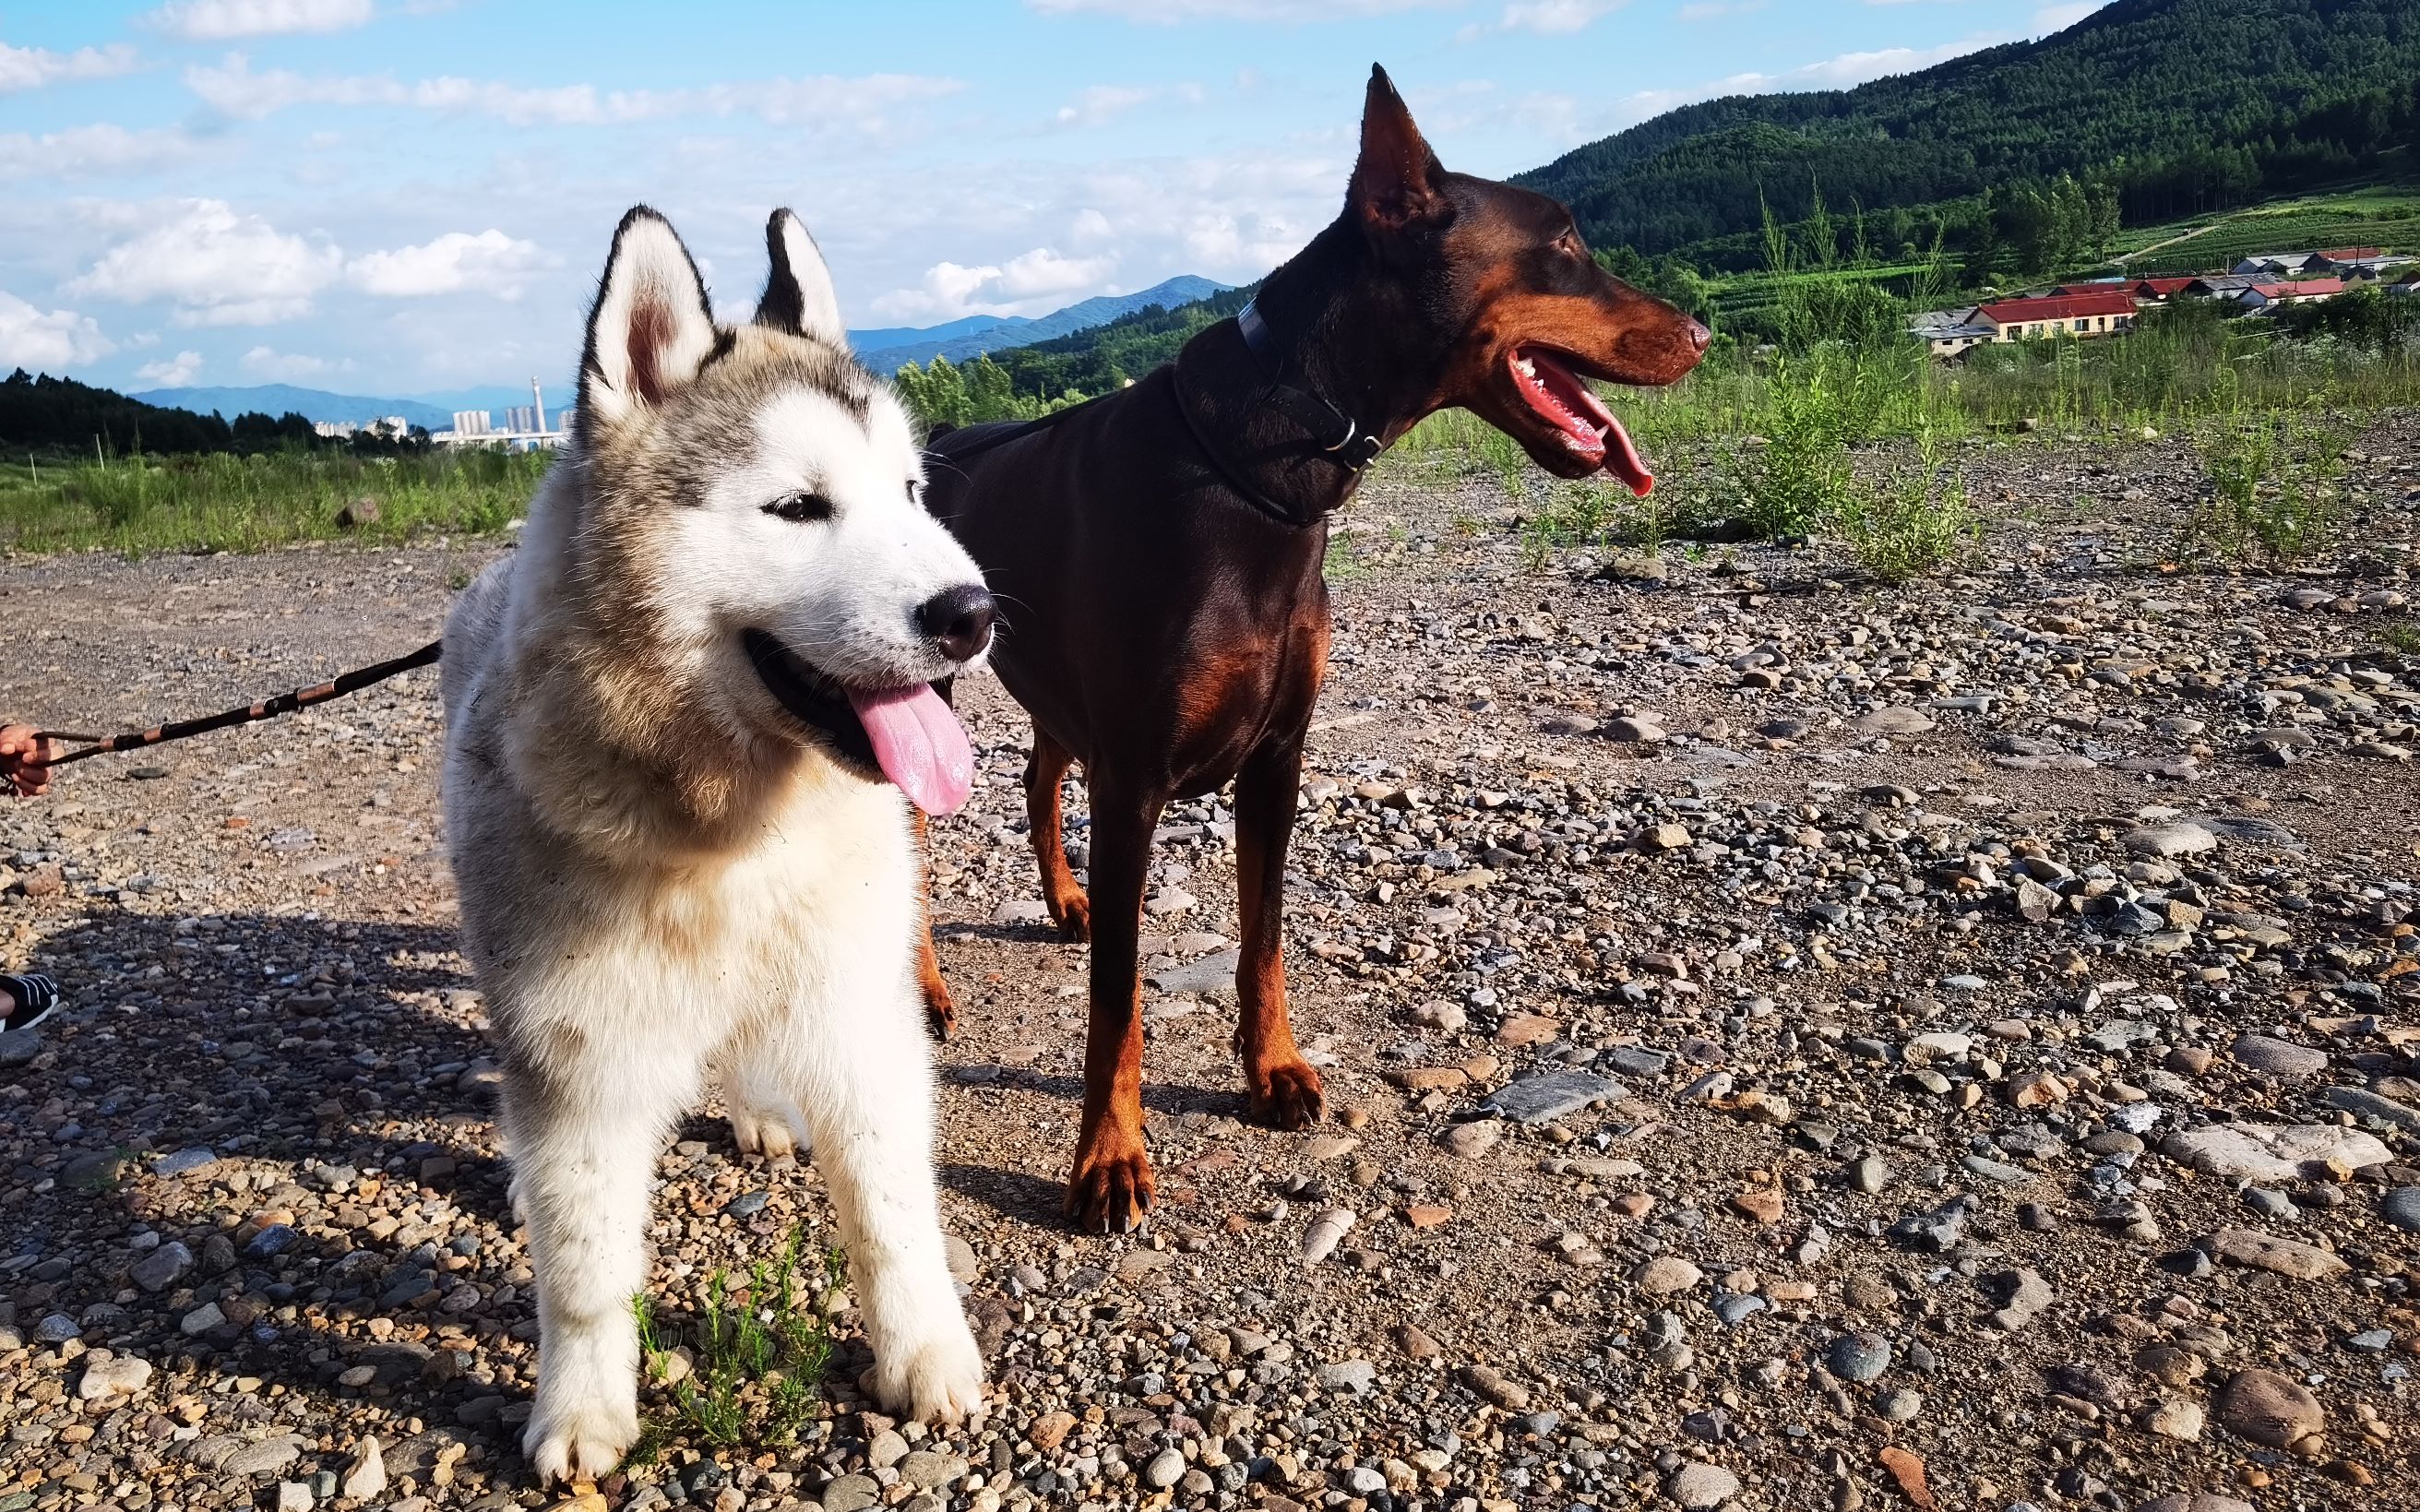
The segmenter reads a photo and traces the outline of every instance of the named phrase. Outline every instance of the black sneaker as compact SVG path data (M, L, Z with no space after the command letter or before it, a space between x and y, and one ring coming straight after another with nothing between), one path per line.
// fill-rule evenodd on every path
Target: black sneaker
M13 996L16 1005L0 1024L0 1032L14 1032L31 1027L56 1009L62 1000L56 983L46 976L35 974L13 976L0 975L0 990Z

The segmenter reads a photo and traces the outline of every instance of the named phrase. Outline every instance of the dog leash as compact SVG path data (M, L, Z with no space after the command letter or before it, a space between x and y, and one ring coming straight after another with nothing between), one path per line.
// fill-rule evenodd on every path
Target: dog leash
M68 732L38 731L36 740L83 745L80 748L49 760L23 764L39 767L57 767L102 754L136 749L238 725L259 721L339 698L407 671L440 661L442 644L442 639L399 657L347 671L329 681L208 716L162 725L148 730L104 736Z

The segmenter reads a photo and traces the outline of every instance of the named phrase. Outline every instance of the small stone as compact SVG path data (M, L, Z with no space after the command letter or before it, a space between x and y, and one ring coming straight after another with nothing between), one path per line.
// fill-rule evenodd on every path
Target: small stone
M1852 1189L1864 1195L1875 1195L1886 1190L1894 1177L1891 1167L1877 1156L1866 1155L1852 1163L1848 1168L1847 1179Z
M2199 1403L2189 1399L2169 1399L2153 1406L2144 1416L2143 1427L2157 1435L2180 1442L2198 1442L2205 1425L2205 1411Z
M1766 1186L1747 1190L1734 1196L1730 1202L1735 1210L1761 1225L1769 1226L1778 1222L1782 1216L1784 1204L1782 1192Z
M826 1485L820 1500L823 1512L862 1512L882 1505L882 1485L871 1475L851 1474L839 1477Z
M2210 829L2190 821L2157 827L2139 829L2129 833L2123 841L2127 848L2136 854L2168 859L2205 853L2215 849L2219 842L2218 836Z
M1331 1255L1344 1235L1357 1222L1357 1216L1353 1211L1339 1208L1328 1211L1311 1223L1306 1230L1302 1250L1302 1262L1306 1269L1317 1267Z
M1694 1264L1674 1256L1659 1255L1643 1261L1631 1272L1630 1279L1641 1291L1651 1296L1672 1295L1694 1288L1703 1278L1703 1273Z
M1491 1119L1456 1124L1445 1132L1439 1142L1452 1154L1463 1159L1477 1159L1491 1150L1501 1138L1502 1125Z
M91 1356L78 1382L78 1400L91 1402L138 1395L147 1388L154 1368L147 1361L126 1355L113 1355L108 1357Z
M1875 1381L1889 1367L1893 1351L1888 1341L1880 1335L1869 1334L1852 1334L1838 1336L1826 1351L1824 1365L1832 1374L1843 1380L1861 1383Z
M1355 1359L1321 1366L1319 1377L1321 1387L1328 1393L1359 1396L1368 1395L1375 1383L1375 1366L1368 1360Z
M1868 735L1900 736L1925 733L1934 729L1934 721L1916 708L1901 706L1883 706L1872 710L1853 721L1853 729L1858 733Z
M312 1489L308 1483L300 1481L283 1481L276 1486L273 1504L276 1512L311 1512L315 1501Z
M1685 849L1693 843L1693 838L1686 826L1674 823L1665 823L1642 828L1630 838L1634 848L1652 854L1663 853Z
M1419 1006L1413 1011L1413 1020L1416 1025L1444 1035L1458 1035L1466 1028L1467 1022L1466 1011L1451 1002L1433 1001Z
M969 1469L969 1461L958 1456L933 1450L914 1450L899 1461L897 1468L903 1481L919 1489L937 1489L951 1486L965 1476Z
M1056 1450L1075 1427L1078 1420L1073 1414L1064 1411L1053 1411L1035 1420L1027 1433L1036 1446L1046 1451Z
M1500 1043L1516 1047L1528 1047L1550 1043L1560 1037L1562 1026L1555 1019L1542 1014L1515 1013L1505 1016L1495 1037Z
M2389 1192L2381 1201L2380 1211L2381 1218L2390 1225L2406 1232L2420 1233L2420 1186L2405 1186Z
M190 1249L181 1242L170 1241L145 1256L129 1270L128 1276L146 1291L157 1292L173 1286L194 1269L194 1258Z
M366 1501L382 1494L388 1484L380 1443L376 1436L363 1438L341 1483L342 1495L355 1501Z
M2280 1373L2264 1369L2249 1369L2233 1376L2216 1400L2216 1414L2221 1425L2238 1436L2272 1448L2288 1449L2321 1432L2325 1427L2324 1412L2317 1398L2300 1383Z
M866 1458L876 1469L889 1469L897 1465L910 1455L910 1447L905 1438L894 1429L885 1428L876 1435L867 1446Z
M1664 1495L1688 1512L1714 1512L1738 1494L1742 1484L1733 1473L1720 1466L1703 1462L1690 1462L1676 1469L1664 1484Z
M1505 1377L1492 1366L1476 1363L1463 1366L1456 1374L1462 1383L1482 1398L1508 1412L1519 1412L1527 1409L1530 1401L1530 1394L1525 1386Z

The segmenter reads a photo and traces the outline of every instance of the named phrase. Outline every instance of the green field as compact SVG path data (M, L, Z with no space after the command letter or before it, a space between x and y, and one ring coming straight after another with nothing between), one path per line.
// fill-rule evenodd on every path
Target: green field
M325 451L158 457L137 456L60 462L25 457L0 462L0 550L40 551L101 548L129 554L200 550L256 550L295 541L349 535L384 542L428 534L492 532L522 514L549 462L548 455L479 449L373 458ZM367 515L363 502L374 503L376 518L340 526L339 514Z
M2120 243L2118 263L2133 274L2196 272L2225 268L2251 254L2288 251L2312 251L2353 245L2379 246L2390 251L2420 252L2420 190L2381 186L2270 202L2228 214L2128 229Z

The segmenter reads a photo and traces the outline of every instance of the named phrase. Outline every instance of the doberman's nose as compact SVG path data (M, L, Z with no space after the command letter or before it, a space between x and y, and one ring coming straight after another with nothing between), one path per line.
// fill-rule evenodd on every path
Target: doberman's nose
M1709 345L1711 338L1711 331L1702 323L1693 319L1689 321L1689 338L1695 349L1702 353Z
M966 662L982 654L989 642L995 613L995 599L980 585L967 584L948 589L921 605L916 613L917 625L943 656L955 662Z

